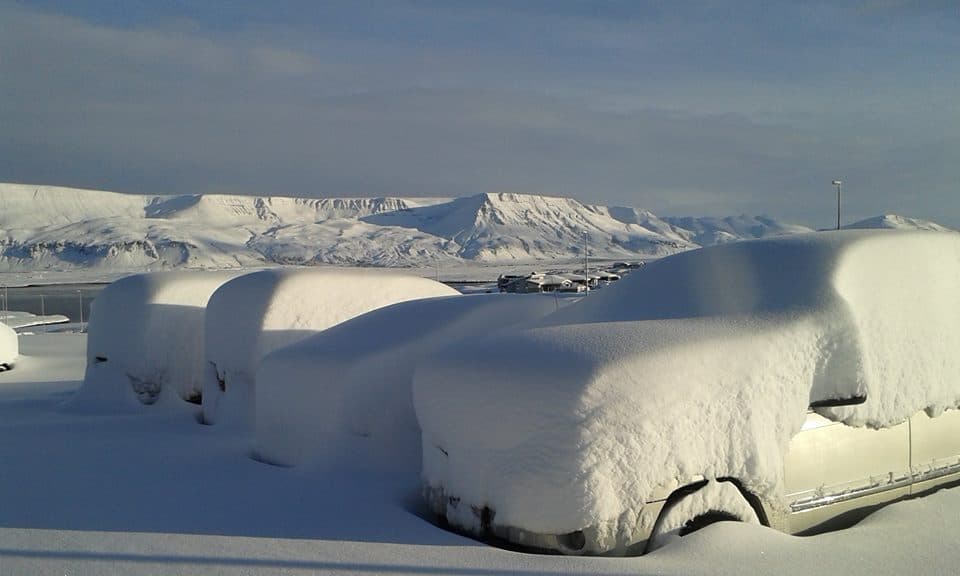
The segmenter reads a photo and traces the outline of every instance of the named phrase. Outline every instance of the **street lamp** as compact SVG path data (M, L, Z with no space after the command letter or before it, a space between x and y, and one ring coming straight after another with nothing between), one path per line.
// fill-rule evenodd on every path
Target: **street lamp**
M588 258L588 231L583 229L584 247L584 282L587 289L589 292Z
M837 187L837 230L840 230L841 226L841 202L842 180L833 180L832 184Z

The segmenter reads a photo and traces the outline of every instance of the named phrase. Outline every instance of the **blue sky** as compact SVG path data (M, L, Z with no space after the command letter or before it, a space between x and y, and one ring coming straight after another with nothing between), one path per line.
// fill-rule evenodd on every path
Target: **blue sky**
M747 2L393 1L67 2L0 2L0 180L77 186L146 193L245 193L314 196L461 196L494 190L570 196L587 202L641 207L662 215L764 214L817 227L829 227L835 218L834 177L845 180L845 212L850 220L891 212L960 225L960 5L952 1Z

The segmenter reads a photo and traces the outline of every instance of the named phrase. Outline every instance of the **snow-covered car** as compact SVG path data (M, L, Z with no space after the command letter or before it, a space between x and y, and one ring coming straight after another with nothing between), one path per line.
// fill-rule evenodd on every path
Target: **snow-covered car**
M12 368L19 355L19 343L17 333L3 322L0 322L0 371L5 371Z
M635 554L713 522L734 519L798 533L823 525L848 511L880 504L960 479L960 300L960 234L865 231L811 234L723 245L672 256L637 271L612 287L530 325L456 342L416 371L413 400L422 432L424 493L432 510L455 529L525 547L577 554Z

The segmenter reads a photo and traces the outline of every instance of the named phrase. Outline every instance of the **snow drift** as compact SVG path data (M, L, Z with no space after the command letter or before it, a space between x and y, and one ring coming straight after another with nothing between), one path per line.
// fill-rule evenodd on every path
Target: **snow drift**
M469 338L454 344L417 370L413 388L416 412L422 429L423 477L428 493L443 496L449 521L476 532L485 524L554 535L590 529L589 551L601 552L624 546L654 521L643 505L670 485L681 485L701 476L739 478L750 492L773 502L782 489L782 457L792 436L801 428L810 401L866 395L868 401L858 406L817 410L850 425L880 427L900 422L919 410L938 411L960 403L960 301L960 235L927 232L857 231L813 234L717 246L673 256L641 269L613 286L538 322L488 337Z
M261 358L273 350L298 341L353 317L383 306L414 299L458 294L454 289L430 279L370 271L325 268L327 269L267 270L238 277L220 287L211 297L207 308L205 328L205 375L203 381L203 420L213 424L223 417L252 427L254 380Z
M5 370L11 368L19 356L19 345L17 333L11 328L4 323L0 321L0 370Z
M436 348L468 335L487 334L515 323L532 321L554 311L558 304L553 298L495 294L423 299L382 308L350 320L296 344L277 350L264 359L257 374L256 413L256 441L259 457L272 462L294 465L329 452L332 447L344 445L336 439L345 435L371 439L375 447L389 447L388 452L417 453L419 449L419 429L414 414L411 395L411 384L414 368L418 363L431 362Z
M207 301L218 287L237 275L229 272L163 272L125 277L107 286L93 302L88 327L87 366L83 384L73 402L73 406L96 408L154 403L169 389L181 398L196 402L201 395L204 367L204 318Z

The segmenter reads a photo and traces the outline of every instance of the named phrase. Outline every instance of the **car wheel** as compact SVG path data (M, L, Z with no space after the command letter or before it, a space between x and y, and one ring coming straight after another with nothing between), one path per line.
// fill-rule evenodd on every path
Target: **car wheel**
M657 549L674 540L718 522L733 521L757 524L762 524L757 512L744 496L737 484L731 481L721 481L711 480L688 486L677 491L669 498L656 522L647 546L647 552Z

